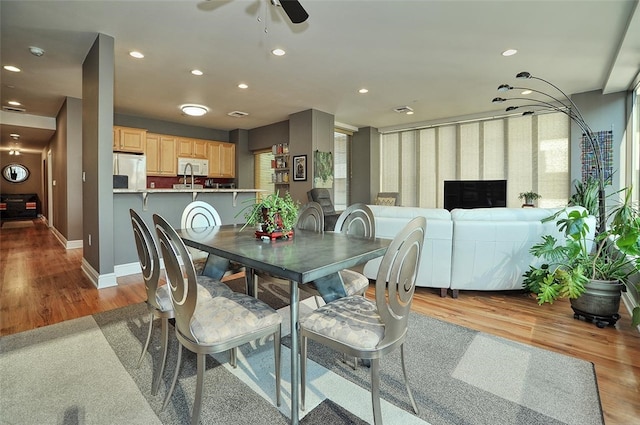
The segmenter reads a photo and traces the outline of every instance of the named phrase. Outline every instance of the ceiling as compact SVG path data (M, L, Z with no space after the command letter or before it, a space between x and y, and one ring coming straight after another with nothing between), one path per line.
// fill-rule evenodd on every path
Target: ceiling
M20 102L25 112L0 112L0 150L16 146L9 133L20 133L19 147L26 151L43 149L53 133L52 123L66 97L82 98L81 66L98 32L115 39L115 113L225 130L250 129L286 120L290 114L313 108L334 115L337 121L355 127L371 126L382 129L413 126L464 117L499 114L505 109L491 103L499 84L535 86L535 81L515 81L515 74L525 70L556 84L568 94L599 90L609 93L629 89L640 69L640 8L637 0L474 1L430 0L300 0L310 16L304 24L291 24L283 10L266 0L82 1L0 1L1 65L17 65L23 72L1 71L1 102L4 109L12 99ZM202 117L183 116L178 106L187 102L208 105L210 112ZM414 116L393 112L400 105L414 109ZM127 53L136 49L146 54L143 60L132 59ZM46 53L38 58L29 52L30 45L42 48ZM287 54L279 58L270 53L276 46L286 50ZM500 53L509 48L519 49L515 56L503 57ZM226 115L235 110L250 114L241 118ZM194 67L205 72L199 78L189 73ZM358 94L359 88L368 88L368 94ZM243 90L236 86L242 82L250 86Z

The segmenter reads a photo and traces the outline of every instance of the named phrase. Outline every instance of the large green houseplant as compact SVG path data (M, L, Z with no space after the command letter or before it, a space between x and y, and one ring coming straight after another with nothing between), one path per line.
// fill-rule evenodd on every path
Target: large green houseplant
M531 266L524 276L524 287L536 294L539 304L551 303L560 298L577 299L586 292L585 286L594 281L603 281L613 285L618 285L621 290L631 287L638 289L629 279L632 274L640 272L640 212L631 200L631 190L625 187L623 200L609 211L607 216L609 224L605 231L598 232L592 242L588 240L589 228L587 222L589 211L572 210L558 220L559 213L545 220L556 220L559 229L567 237L563 244L551 235L543 236L542 241L531 248L530 252L535 256L543 259L544 263L538 267ZM632 322L634 326L640 325L640 306L635 304L632 314Z
M277 231L288 232L296 225L299 203L293 200L289 192L282 196L277 191L264 196L246 201L248 203L236 216L244 213L244 217L246 222L242 229L249 225L254 226L261 225L261 232L272 233Z

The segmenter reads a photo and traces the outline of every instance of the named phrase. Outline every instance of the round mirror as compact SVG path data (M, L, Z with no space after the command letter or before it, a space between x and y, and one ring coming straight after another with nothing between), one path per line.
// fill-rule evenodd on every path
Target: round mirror
M29 170L23 165L13 163L15 164L9 164L3 167L2 171L2 175L4 179L12 183L19 183L23 182L27 180L29 176Z

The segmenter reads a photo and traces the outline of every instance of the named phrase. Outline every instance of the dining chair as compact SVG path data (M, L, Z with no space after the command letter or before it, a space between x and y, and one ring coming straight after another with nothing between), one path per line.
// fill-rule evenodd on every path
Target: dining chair
M209 203L202 201L193 201L187 205L183 211L181 218L181 228L186 228L195 229L221 225L222 221L220 216L216 209ZM215 279L221 279L229 268L230 263L229 260L215 256L191 247L187 247L191 257L197 274L205 275Z
M191 418L191 425L197 424L201 413L202 397L206 355L230 350L230 365L237 367L237 347L262 338L273 337L274 347L276 387L276 404L280 406L280 358L281 316L272 308L256 298L236 292L229 296L213 296L204 291L197 290L195 269L183 242L173 227L161 216L154 214L153 219L163 257L175 318L175 330L179 345L176 367L171 385L163 404L163 409L168 405L177 381L181 365L183 346L197 355L197 372L195 398Z
M415 289L416 278L426 227L426 218L416 217L393 239L383 258L377 275L374 301L355 295L342 298L325 305L300 318L301 376L301 408L305 406L308 339L310 339L350 356L370 360L371 380L371 390L374 424L382 425L382 416L380 402L380 358L400 347L401 363L406 388L414 412L418 415L418 410L408 382L404 352L404 344L406 339L411 305Z
M168 320L174 318L174 313L167 285L161 285L160 277L161 269L158 249L149 227L136 211L130 208L130 216L140 265L147 295L146 304L150 313L148 334L139 359L136 365L139 367L149 346L153 329L153 323L156 318L161 319L161 344L162 356L159 370L152 381L151 395L155 395L159 387L166 363L168 344ZM232 295L231 289L225 285L206 277L198 277L198 284L213 295Z

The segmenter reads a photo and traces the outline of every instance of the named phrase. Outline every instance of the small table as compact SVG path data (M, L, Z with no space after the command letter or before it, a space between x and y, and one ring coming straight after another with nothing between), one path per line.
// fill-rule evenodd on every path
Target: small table
M319 233L297 229L292 239L270 241L256 238L254 229L248 227L241 232L242 225L225 225L205 228L179 229L178 233L186 245L246 265L247 291L249 295L254 295L253 270L260 270L290 281L291 335L291 424L298 424L299 418L298 406L299 390L299 349L298 345L299 295L298 283L303 284L337 275L340 270L358 265L374 258L384 255L391 240L381 239L364 239L337 233Z

